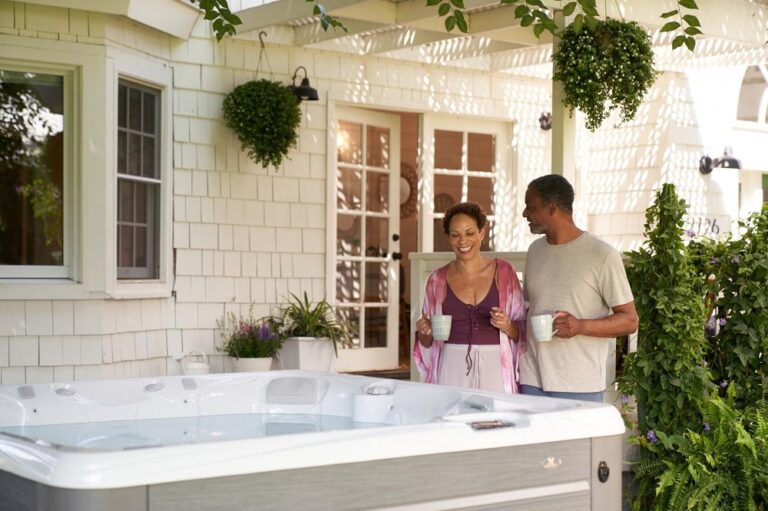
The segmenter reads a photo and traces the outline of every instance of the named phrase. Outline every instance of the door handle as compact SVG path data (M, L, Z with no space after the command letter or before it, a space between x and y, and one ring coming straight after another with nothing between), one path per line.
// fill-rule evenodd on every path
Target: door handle
M392 259L395 260L401 260L402 258L402 253L400 252L393 252L392 255Z

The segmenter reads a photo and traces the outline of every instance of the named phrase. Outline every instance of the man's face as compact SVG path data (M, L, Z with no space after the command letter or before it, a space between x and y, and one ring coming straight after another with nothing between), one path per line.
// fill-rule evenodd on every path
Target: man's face
M544 202L534 189L528 188L525 195L525 208L522 214L528 222L531 233L536 234L546 234L548 230L553 206Z

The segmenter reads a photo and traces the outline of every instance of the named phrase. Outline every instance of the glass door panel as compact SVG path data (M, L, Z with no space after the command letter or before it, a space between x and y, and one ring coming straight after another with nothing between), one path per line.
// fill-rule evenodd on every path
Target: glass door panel
M399 287L399 262L393 255L399 252L398 236L394 236L399 230L400 117L365 110L340 108L337 113L337 132L335 204L336 234L334 257L335 276L334 295L340 318L350 325L354 338L352 349L340 350L337 368L341 371L360 371L397 368L398 362L398 293L390 291Z

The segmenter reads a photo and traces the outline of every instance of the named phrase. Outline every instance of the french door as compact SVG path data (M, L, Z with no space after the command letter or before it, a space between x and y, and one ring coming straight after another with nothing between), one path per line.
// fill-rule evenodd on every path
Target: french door
M400 116L354 108L337 107L335 111L336 156L328 206L332 211L328 253L335 277L329 288L341 319L352 327L353 347L339 351L338 371L362 371L392 369L398 367L398 311L400 268L399 221L400 195Z

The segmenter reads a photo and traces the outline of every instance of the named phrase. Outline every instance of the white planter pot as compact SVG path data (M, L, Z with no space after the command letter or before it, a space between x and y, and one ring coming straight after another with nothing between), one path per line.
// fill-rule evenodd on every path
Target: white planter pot
M297 369L309 371L324 372L336 372L336 356L334 351L333 342L327 338L301 337L289 337L284 342L278 355L278 364L281 369Z
M267 371L271 370L273 362L273 358L269 357L263 358L233 358L232 360L234 372L250 372Z

